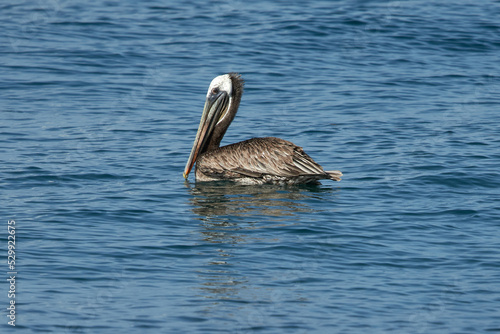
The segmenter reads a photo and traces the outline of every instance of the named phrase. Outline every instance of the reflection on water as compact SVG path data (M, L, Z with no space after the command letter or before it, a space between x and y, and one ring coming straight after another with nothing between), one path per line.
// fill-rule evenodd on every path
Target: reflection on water
M297 213L302 212L310 212L314 211L304 201L311 197L312 191L317 190L317 186L288 187L269 185L259 185L255 186L245 185L238 185L227 182L211 182L209 183L197 183L194 187L187 183L192 196L190 200L192 207L192 211L204 219L209 217L228 216L246 217L259 216L279 217L292 216Z
M239 265L241 260L237 245L256 243L262 244L283 242L275 233L271 239L266 239L263 233L256 233L255 229L278 228L301 224L299 216L303 214L312 215L320 209L311 207L318 192L331 192L332 189L316 186L301 186L287 187L271 185L261 185L255 186L241 185L225 182L212 182L208 183L186 184L191 195L189 200L191 209L202 223L200 231L201 239L209 245L217 245L216 249L212 248L208 254L206 264L198 272L200 279L200 285L201 297L213 300L247 300L253 294L248 288L249 277L243 274ZM271 224L257 225L256 221L266 221ZM257 293L252 298L259 298ZM214 307L220 303L215 302Z

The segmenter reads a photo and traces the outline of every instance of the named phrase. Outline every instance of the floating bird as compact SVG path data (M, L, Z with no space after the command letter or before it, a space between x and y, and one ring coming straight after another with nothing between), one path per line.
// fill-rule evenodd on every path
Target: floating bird
M195 175L196 181L211 181L228 180L243 184L304 184L308 183L319 184L318 180L327 179L338 181L343 174L339 171L326 171L299 147L288 141L276 137L255 138L229 145L220 147L220 143L223 137L236 114L242 97L244 82L240 75L236 73L231 73L215 77L209 87L200 123L190 155L185 168L183 176L186 180L192 168L196 162Z

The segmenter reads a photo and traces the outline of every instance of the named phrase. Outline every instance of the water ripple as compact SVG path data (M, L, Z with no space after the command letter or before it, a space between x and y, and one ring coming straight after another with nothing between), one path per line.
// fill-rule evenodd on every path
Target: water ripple
M53 1L45 3L28 0L14 5L0 4L2 55L0 154L1 217L16 220L19 289L18 327L31 332L167 332L233 333L318 332L360 332L476 333L498 330L498 252L499 178L498 99L499 5L495 2L436 3L425 1L254 2L232 1L170 3ZM312 187L244 187L223 183L205 185L183 181L182 173L199 121L208 84L214 76L231 71L242 72L247 84L239 112L223 141L223 145L257 136L277 136L293 141L324 166L344 172L343 181Z

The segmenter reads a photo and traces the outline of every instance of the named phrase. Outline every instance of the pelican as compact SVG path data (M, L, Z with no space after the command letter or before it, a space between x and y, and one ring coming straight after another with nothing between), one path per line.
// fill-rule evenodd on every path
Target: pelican
M318 184L320 179L328 179L339 181L342 175L341 171L326 171L299 147L288 141L276 137L255 138L221 147L220 143L226 131L236 115L241 99L243 91L244 81L238 73L230 73L214 78L209 87L199 127L183 175L186 180L196 162L195 175L196 181L213 181L228 180L243 184L274 184L285 185L313 183Z

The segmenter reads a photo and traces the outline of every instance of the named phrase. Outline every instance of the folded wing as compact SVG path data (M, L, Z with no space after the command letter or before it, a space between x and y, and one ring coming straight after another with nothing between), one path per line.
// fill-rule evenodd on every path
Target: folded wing
M313 179L321 179L332 178L330 174L324 171L323 168L304 152L302 148L288 141L273 137L268 137L264 138L255 138L216 149L205 154L197 161L199 171L205 175L210 177L227 179L247 177L254 178L261 178L267 175L278 177L290 178L310 176ZM335 174L337 179L339 174Z

